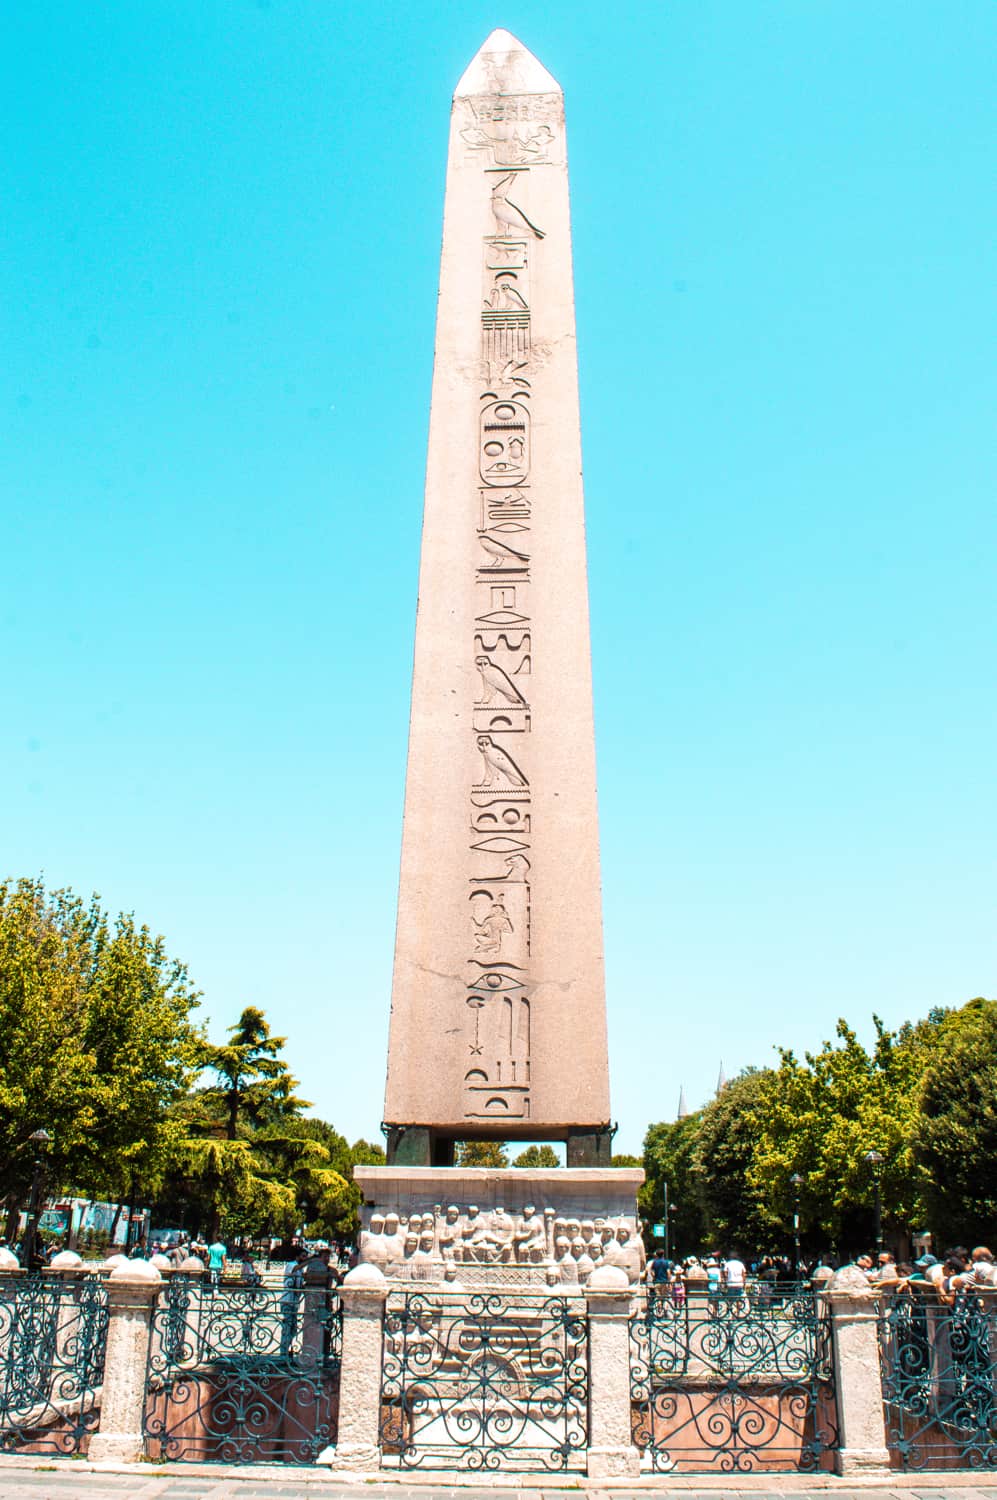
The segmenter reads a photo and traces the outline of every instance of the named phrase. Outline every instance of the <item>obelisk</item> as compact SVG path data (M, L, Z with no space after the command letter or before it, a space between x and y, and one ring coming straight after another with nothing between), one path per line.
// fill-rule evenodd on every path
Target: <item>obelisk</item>
M456 1139L566 1140L569 1166L608 1166L610 1129L594 744L573 288L563 96L555 80L513 36L499 29L487 39L457 86L452 108L425 501L385 1109L389 1163L446 1166Z

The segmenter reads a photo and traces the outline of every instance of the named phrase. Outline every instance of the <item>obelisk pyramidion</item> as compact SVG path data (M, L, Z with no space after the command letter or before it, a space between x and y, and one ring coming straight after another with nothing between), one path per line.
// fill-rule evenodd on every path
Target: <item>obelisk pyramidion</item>
M514 37L499 29L487 39L458 84L452 108L426 489L385 1110L389 1163L447 1166L455 1139L558 1139L568 1141L568 1165L609 1165L610 1129L594 749L574 310L563 98L556 81Z

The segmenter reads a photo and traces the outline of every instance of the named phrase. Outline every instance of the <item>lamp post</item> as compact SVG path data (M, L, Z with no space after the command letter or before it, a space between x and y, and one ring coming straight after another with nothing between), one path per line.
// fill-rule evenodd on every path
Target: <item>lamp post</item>
M43 1154L51 1140L51 1136L43 1128L31 1133L29 1140L35 1147L37 1154L33 1166L32 1182L27 1210L27 1219L22 1250L22 1262L25 1269L30 1272L33 1268L38 1221L41 1213L42 1190L45 1171L45 1162Z
M664 1239L664 1256L667 1261L670 1257L670 1247L669 1202L668 1185L667 1181L663 1181L663 1217Z
M798 1173L793 1173L789 1180L794 1192L793 1231L794 1237L794 1278L799 1279L800 1261L800 1190L804 1182L802 1175Z
M673 1199L668 1206L665 1219L666 1236L670 1235L674 1240L674 1233L672 1217L678 1210L679 1205ZM670 1253L666 1248L666 1258L669 1258Z
M873 1174L875 1225L875 1240L877 1256L882 1250L882 1223L880 1177L880 1167L884 1160L883 1154L876 1149L872 1149L864 1154L864 1159L869 1165Z

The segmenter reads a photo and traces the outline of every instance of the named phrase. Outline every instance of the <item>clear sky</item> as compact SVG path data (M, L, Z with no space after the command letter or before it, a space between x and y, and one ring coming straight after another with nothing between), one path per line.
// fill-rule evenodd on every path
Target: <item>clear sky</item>
M997 991L995 939L995 318L994 75L997 10L991 0L662 0L618 6L563 0L503 11L486 4L346 4L323 0L112 0L96 5L35 2L6 8L0 101L4 127L0 452L3 677L0 865L135 911L189 964L215 1035L249 1002L266 1008L315 1107L349 1135L377 1136L381 1113L449 97L465 65L494 25L514 30L560 80L567 98L586 480L613 1094L618 1149L637 1150L646 1124L708 1097L718 1073L772 1060L774 1045L817 1046L843 1012L863 1028Z

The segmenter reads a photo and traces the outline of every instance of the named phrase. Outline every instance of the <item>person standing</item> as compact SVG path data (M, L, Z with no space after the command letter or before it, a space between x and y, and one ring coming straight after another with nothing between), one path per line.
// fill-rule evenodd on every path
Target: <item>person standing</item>
M739 1301L744 1295L747 1271L744 1264L737 1256L735 1252L730 1252L724 1262L722 1269L723 1281L729 1301Z
M211 1287L216 1289L220 1284L221 1278L227 1263L227 1247L223 1242L217 1240L208 1247L208 1268Z
M286 1264L283 1279L283 1288L280 1301L281 1315L281 1353L285 1358L291 1354L297 1332L299 1307L303 1285L303 1268L309 1258L307 1250L299 1246L294 1255Z

